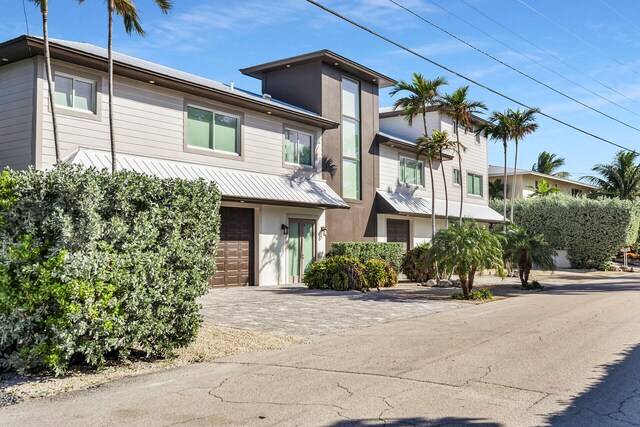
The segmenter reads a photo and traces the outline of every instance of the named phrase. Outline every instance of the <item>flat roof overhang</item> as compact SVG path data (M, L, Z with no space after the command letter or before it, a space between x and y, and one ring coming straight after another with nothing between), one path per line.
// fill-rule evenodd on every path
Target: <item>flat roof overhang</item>
M284 69L294 66L302 65L319 61L328 64L344 71L361 79L375 83L382 88L389 87L395 85L397 81L336 53L326 49L257 65L241 69L240 71L244 74L262 80L262 76L267 73Z
M417 154L417 144L413 142L397 137L381 132L376 133L376 138L380 144L386 145L394 148L398 148ZM447 161L455 159L453 155L447 153L443 153L443 160Z

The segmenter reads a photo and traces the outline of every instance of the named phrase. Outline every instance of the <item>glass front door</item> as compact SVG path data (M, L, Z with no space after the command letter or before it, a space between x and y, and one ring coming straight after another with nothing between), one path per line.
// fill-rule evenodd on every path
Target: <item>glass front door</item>
M293 219L289 221L289 242L288 246L289 252L289 280L293 283L298 283L302 281L302 277L306 271L315 259L315 222L310 220L295 220Z

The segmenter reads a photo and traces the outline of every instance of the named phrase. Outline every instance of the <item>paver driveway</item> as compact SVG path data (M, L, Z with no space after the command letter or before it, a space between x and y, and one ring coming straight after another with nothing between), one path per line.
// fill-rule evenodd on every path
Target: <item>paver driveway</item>
M448 301L418 300L399 295L393 289L386 289L379 292L374 291L366 293L310 290L303 286L291 286L281 287L252 287L215 289L201 299L204 320L216 325L281 333L302 337L312 337L342 330L372 325L381 322L406 318L462 307L467 304Z

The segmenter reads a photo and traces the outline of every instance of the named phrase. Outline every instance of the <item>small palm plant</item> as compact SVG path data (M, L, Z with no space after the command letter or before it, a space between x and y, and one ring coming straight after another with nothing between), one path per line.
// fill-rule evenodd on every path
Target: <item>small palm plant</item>
M494 200L495 199L504 199L504 192L503 183L501 179L497 179L497 180L490 182L489 183L489 195L490 199Z
M545 241L543 234L535 234L521 227L511 224L504 233L504 250L505 258L518 266L519 279L523 288L529 288L530 286L528 281L531 269L535 266L542 268L544 270L554 270L555 266L554 261L555 250Z
M528 186L527 188L535 190L531 197L543 197L555 194L560 192L561 190L555 187L551 187L549 183L543 179L537 182L536 186Z
M447 270L457 274L460 280L464 299L470 299L476 274L486 269L495 269L500 276L504 276L504 267L502 245L499 237L491 233L488 228L471 221L465 221L461 224L456 224L441 230L434 236L430 253L431 260Z

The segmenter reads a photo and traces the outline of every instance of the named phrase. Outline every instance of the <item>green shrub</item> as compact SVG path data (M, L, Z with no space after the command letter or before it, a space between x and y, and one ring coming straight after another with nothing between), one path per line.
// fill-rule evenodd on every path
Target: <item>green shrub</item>
M433 278L434 278L435 268L429 259L430 243L423 243L416 246L404 254L401 270L407 277L411 281L423 283Z
M368 261L364 264L365 272L365 276L369 287L373 288L388 287L395 286L398 282L398 275L394 268L389 264L382 261L373 259Z
M369 287L365 274L365 269L362 263L357 260L347 256L340 255L326 258L313 263L305 273L303 280L306 285L311 289L330 289L339 291L354 290L364 291L368 289Z
M4 172L0 177L0 206L2 221L0 234L0 368L19 369L48 368L57 373L63 373L72 360L99 367L109 355L126 357L131 350L143 351L150 356L167 356L174 348L187 345L195 338L200 322L199 308L195 299L208 291L208 279L215 270L214 258L218 240L220 195L215 185L203 181L169 180L124 171L114 174L60 164L50 171Z
M457 292L452 294L451 297L452 299L461 300L490 300L494 297L491 291L483 288L484 289L474 290L470 292L468 297L465 297L463 293Z
M379 259L393 266L396 271L400 271L401 263L406 247L403 243L389 242L334 242L331 246L331 256L342 255L349 256L355 258L364 263L372 259Z
M558 195L552 197L515 199L514 222L535 234L542 234L547 242L556 250L565 250L573 268L593 268L604 269L621 248L637 241L640 222L640 211L637 202L615 199L591 199ZM502 200L493 200L491 205L495 210L502 211Z

